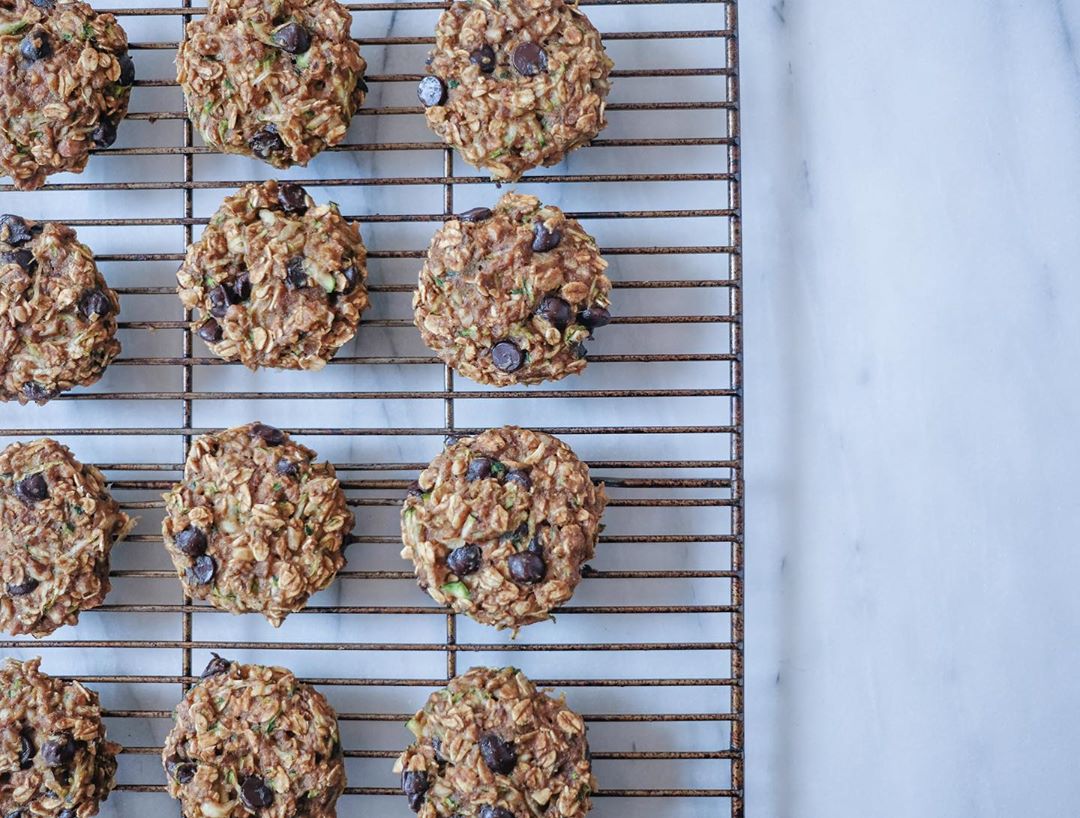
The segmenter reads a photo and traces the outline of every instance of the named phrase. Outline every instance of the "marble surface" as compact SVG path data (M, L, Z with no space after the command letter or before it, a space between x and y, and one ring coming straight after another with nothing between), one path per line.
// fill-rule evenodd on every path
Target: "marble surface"
M1060 816L1074 813L1080 797L1075 636L1080 619L1077 476L1080 387L1077 259L1080 254L1080 67L1080 2L903 2L786 1L742 4L746 255L748 464L748 814L754 816Z

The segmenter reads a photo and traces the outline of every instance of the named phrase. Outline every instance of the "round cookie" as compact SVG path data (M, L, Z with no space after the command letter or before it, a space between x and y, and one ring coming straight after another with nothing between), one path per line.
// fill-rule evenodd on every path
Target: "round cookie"
M265 818L336 818L335 804L346 784L345 768L336 714L321 693L300 681L286 668L241 664L214 656L202 674L202 680L187 693L174 712L174 726L166 739L162 755L169 795L180 800L183 815L223 818L249 818L253 813Z
M64 681L39 672L40 657L23 662L9 658L0 670L0 688L4 696L4 706L0 714L0 813L8 818L36 818L41 815L62 818L89 818L99 812L99 802L106 800L113 786L120 746L107 740L97 693L87 689L79 681Z
M93 259L92 250L78 242L75 230L56 222L38 223L10 214L0 215L0 402L16 400L23 404L32 401L43 404L58 394L79 385L95 384L122 347L115 337L119 302L117 294L107 286Z
M109 494L102 473L94 467L80 464L66 447L47 437L29 442L11 444L0 453L0 630L14 635L29 634L41 638L65 624L76 624L80 613L100 605L110 589L109 560L111 547L128 533L134 524Z
M315 463L316 452L290 440L288 435L272 427L256 422L195 439L186 461L183 481L164 496L166 512L162 525L164 543L188 595L234 613L261 612L276 628L289 613L303 609L310 595L328 586L344 563L343 546L354 520L331 463Z
M413 811L425 818L456 815L483 818L525 818L542 815L546 818L578 818L590 811L590 795L596 787L583 717L567 707L563 698L554 699L537 689L520 670L510 667L501 669L475 668L451 680L446 688L432 694L424 707L406 725L417 739L395 762L394 771L402 775L402 788Z
M427 345L448 365L473 381L498 386L556 380L583 370L587 366L585 342L594 330L610 322L609 299L611 284L595 242L573 218L529 195L506 193L493 209L479 208L447 221L432 239L413 299L414 321Z
M603 484L593 485L587 466L578 459L566 444L547 434L508 425L453 442L429 464L410 489L402 510L403 558L413 561L419 585L435 600L488 625L512 629L549 618L551 609L567 601L580 581L582 565L593 557L606 497Z
M128 55L126 33L111 13L96 14L90 5L76 0L1 0L0 5L0 139L0 175L9 175L17 188L25 190L40 188L49 174L63 171L82 172L92 148L106 148L115 141L118 126L127 111L131 87L135 78L134 64Z
M368 307L366 253L358 228L341 217L336 204L317 205L300 185L268 181L261 184L249 184L225 199L198 241L191 245L177 274L178 294L185 307L202 313L191 326L217 356L256 369L262 366L290 369L320 370L342 345L354 336L363 311Z
M185 95L188 114L208 145L224 152L253 156L280 168L305 164L323 149L341 142L367 89L362 77L367 66L356 43L350 37L351 15L335 0L211 0L207 15L187 24L187 37L177 51L177 78Z
M609 76L613 64L606 54L598 32L577 5L559 0L504 0L492 4L456 1L441 15L436 28L436 42L418 92L429 127L446 142L459 150L469 163L488 170L496 181L514 181L531 168L559 163L568 152L589 142L605 127L605 101L611 87Z

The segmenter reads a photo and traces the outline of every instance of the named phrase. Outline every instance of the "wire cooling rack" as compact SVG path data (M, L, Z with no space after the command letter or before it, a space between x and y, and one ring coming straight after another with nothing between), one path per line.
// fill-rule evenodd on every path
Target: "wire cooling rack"
M124 743L116 790L102 810L105 816L175 815L158 758L172 708L215 650L240 660L285 664L324 691L339 711L350 779L339 815L409 815L390 764L410 737L400 724L447 678L476 664L516 664L536 681L559 689L587 719L600 788L593 806L597 817L740 815L743 811L743 567L739 141L736 3L728 0L582 0L617 64L606 132L557 168L536 170L515 187L573 213L597 238L612 267L614 320L590 345L590 365L582 376L539 387L496 391L456 378L423 347L410 319L409 296L430 235L447 214L495 201L500 192L428 133L414 94L441 2L375 2L350 5L372 92L344 144L287 173L203 148L184 117L172 63L184 23L203 11L188 0L162 0L163 6L113 9L128 32L140 77L117 145L92 159L85 175L54 177L43 191L22 194L0 184L0 211L65 221L94 249L106 277L120 293L122 354L98 384L37 407L0 406L0 443L48 434L104 469L122 506L141 519L134 535L113 550L113 589L106 604L46 640L4 639L4 655L43 655L46 672L82 679L101 693L111 736ZM515 640L438 608L421 592L398 555L397 510L408 483L441 446L444 435L512 422L564 437L610 487L607 527L588 576L554 623L530 626ZM335 463L359 519L347 566L336 583L276 631L256 616L232 617L184 598L160 542L161 495L178 477L192 436L258 418L286 429ZM187 318L173 292L175 267L227 191L271 175L303 182L318 201L332 199L359 222L368 246L373 303L356 338L320 373L250 372L214 359L186 328Z

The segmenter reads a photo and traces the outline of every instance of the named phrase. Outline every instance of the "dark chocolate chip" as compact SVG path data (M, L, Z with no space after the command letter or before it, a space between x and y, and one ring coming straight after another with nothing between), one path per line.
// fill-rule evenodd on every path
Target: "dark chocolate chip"
M198 585L206 585L211 583L216 573L216 563L212 556L204 554L195 558L192 565L186 569L186 576L189 582Z
M474 223L484 221L488 219L492 216L492 212L489 208L483 207L475 207L459 215L458 219L463 222Z
M548 295L543 298L536 310L536 314L550 323L560 331L566 328L573 320L574 312L569 302L557 296Z
M583 343L578 343L575 347L574 352L577 359L583 359L587 357L587 349Z
M288 213L304 214L308 208L306 190L301 186L294 183L282 183L278 188L278 201L282 209Z
M183 762L176 765L173 771L173 776L176 781L181 784L187 784L193 779L197 771L196 765L191 762Z
M532 553L542 556L543 554L543 547L541 534L538 530L529 543L527 550Z
M33 764L33 759L36 754L36 748L33 739L33 735L32 730L28 727L24 727L20 734L19 769L24 770L29 769Z
M532 488L532 483L528 471L521 469L512 469L507 474L505 478L505 482L512 482L518 484L527 490Z
M42 28L38 27L30 31L23 39L20 45L20 52L24 59L31 63L49 57L52 53L47 32Z
M503 807L489 805L485 805L480 809L479 818L515 818L514 814L509 810Z
M430 785L427 772L408 770L403 773L402 780L402 789L407 798L411 811L419 812L423 803L425 795Z
M277 463L275 468L277 473L284 476L295 477L299 472L299 466L294 462L285 458L281 458Z
M287 263L287 283L293 288L298 289L308 285L308 277L304 267L304 260L303 256L297 256L290 259Z
M74 759L77 747L73 736L66 732L57 735L45 742L41 749L41 755L46 765L52 768L65 766Z
M531 42L523 42L516 47L512 54L512 63L517 72L524 76L533 76L547 69L547 56L545 52L538 44Z
M417 95L422 104L426 107L431 107L441 105L445 101L447 92L447 87L441 78L429 75L423 78L419 83L417 87Z
M77 813L76 809L72 808L66 808L57 813L57 818L77 818Z
M413 480L408 486L406 492L408 496L421 497L424 492L418 480Z
M590 330L608 325L612 319L609 310L603 307L596 306L587 308L581 311L578 316L578 320Z
M194 558L206 552L208 541L205 533L196 526L190 525L174 536L174 546L187 557Z
M93 288L84 291L80 296L78 304L79 312L83 315L86 320L90 320L92 316L108 316L112 310L112 305L106 294L101 289Z
M562 237L561 231L557 229L552 230L548 230L542 222L537 222L534 226L534 236L532 244L532 248L534 252L546 252L552 250L560 244Z
M114 143L117 137L117 124L108 119L101 119L95 127L91 135L91 139L96 148L108 148Z
M231 662L215 653L212 653L212 657L201 674L201 678L207 678L213 676L222 674L227 672L231 666Z
M209 343L215 343L221 340L223 336L223 331L219 323L214 318L209 318L198 329L197 334L205 341Z
M235 280L226 286L232 291L232 303L240 303L247 300L250 296L251 292L251 285L248 272L243 272Z
M274 124L267 124L253 135L248 141L249 146L255 156L261 159L269 159L272 155L284 151L286 147Z
M459 577L466 576L476 572L481 567L482 559L481 548L474 544L467 544L451 551L447 559L447 564L451 571Z
M129 86L133 85L136 75L135 66L133 61L129 54L125 52L118 57L118 61L120 66L120 74L117 82L122 86Z
M531 551L526 551L511 555L508 560L508 565L511 577L520 584L534 584L543 580L546 573L546 564L541 556Z
M484 44L470 53L470 62L477 65L482 73L489 74L493 72L496 66L496 57L494 49L488 44Z
M345 280L345 287L340 292L343 294L347 294L353 291L359 281L359 276L355 267L353 266L349 266L342 271L341 274Z
M486 733L479 738L480 751L485 763L492 772L506 775L512 771L517 761L517 755L513 743L505 741L494 733Z
M1 214L0 219L0 240L12 246L19 246L31 240L32 236L30 227L22 217L12 214Z
M209 308L209 312L215 317L219 318L225 315L231 305L235 303L235 294L231 288L224 284L220 284L208 292Z
M495 344L491 353L494 365L499 369L505 372L514 372L521 368L524 362L524 357L518 346L511 341L507 340L503 340Z
M307 814L311 806L310 799L307 793L303 793L296 799L295 810L296 815L302 815Z
M41 473L36 473L25 477L16 484L15 488L15 492L19 499L28 505L32 505L48 497L48 485L44 477Z
M39 581L31 577L27 577L21 583L15 584L10 583L5 586L8 594L13 597L20 597L31 593L39 586Z
M256 423L250 428L249 435L263 441L267 446L274 447L282 445L286 439L285 434L280 430L274 427L260 423Z
M274 45L286 52L292 54L302 54L310 48L311 42L310 32L302 26L294 22L290 22L274 31L271 36Z
M19 250L0 252L0 266L8 264L15 264L28 273L32 274L37 266L36 262L31 251L27 249L17 249Z
M266 807L272 804L274 797L274 792L260 776L252 775L245 778L241 786L240 800L246 808L254 810Z
M466 476L466 480L470 482L490 477L492 472L493 460L485 456L479 456L470 460L467 469Z
M27 382L22 388L22 392L29 400L38 401L44 401L54 396L55 392L35 382Z
M26 810L22 808L18 808L10 812L5 815L4 818L26 818Z

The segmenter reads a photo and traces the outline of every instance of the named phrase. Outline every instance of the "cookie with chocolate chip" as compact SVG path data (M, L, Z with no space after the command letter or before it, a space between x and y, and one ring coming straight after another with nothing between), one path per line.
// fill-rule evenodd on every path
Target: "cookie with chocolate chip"
M565 443L550 435L508 425L450 442L422 473L407 495L401 512L402 557L413 562L419 585L436 601L499 629L513 628L548 619L553 608L567 601L580 581L582 566L593 557L607 499L603 484L593 484L588 469Z
M91 249L78 242L75 230L56 222L38 223L13 214L1 214L0 219L0 402L16 400L23 404L33 401L41 404L74 386L94 384L121 349L116 336L119 301L116 292L109 288L94 261Z
M426 344L445 362L465 377L489 385L533 384L581 372L587 366L585 343L596 329L610 322L609 297L612 284L605 273L607 265L590 234L555 206L545 206L533 196L507 192L492 210L479 207L445 222L432 239L413 299L414 320Z
M435 692L406 725L417 740L399 756L394 766L410 808L422 818L457 815L484 818L543 816L547 818L581 818L591 809L591 793L596 789L584 719L566 705L564 697L555 698L540 690L517 668L492 669L477 667L451 680L446 688Z
M200 312L191 326L215 355L228 361L239 361L253 370L262 367L315 370L322 368L341 346L351 339L369 302L366 287L366 250L356 225L345 221L334 202L318 206L300 185L271 181L249 184L225 199L198 241L191 245L177 274L179 296L184 306Z
M606 126L605 109L613 64L605 52L599 33L576 3L559 0L505 0L491 4L457 0L441 15L436 28L436 40L427 69L429 75L417 87L429 127L448 144L458 149L470 164L488 170L496 181L514 181L531 168L559 163L569 151L588 143Z
M285 668L243 664L214 656L201 678L175 709L173 727L165 741L162 757L169 794L180 801L183 815L223 818L249 818L253 814L268 818L336 818L335 805L347 782L337 716L323 695Z
M106 800L113 786L120 746L108 740L97 693L77 682L54 678L39 671L40 657L23 662L9 658L0 670L0 688L4 696L4 706L0 712L0 813L8 818L33 818L37 816L55 816L59 818L90 818L98 813L100 802Z
M305 164L324 148L341 143L367 89L362 77L367 66L350 34L351 15L337 0L212 0L206 15L187 24L187 36L177 51L177 78L185 94L188 115L208 145L221 151L255 157L280 168Z
M316 462L317 453L291 440L288 434L264 424L256 422L195 439L186 461L183 480L164 496L166 512L162 525L163 541L187 594L232 613L259 612L277 627L289 613L303 609L310 595L328 586L344 563L343 548L354 522L332 464Z
M41 638L65 624L76 624L80 613L100 605L110 589L109 558L112 546L126 535L134 524L110 495L103 475L97 468L80 463L66 447L53 440L46 438L12 444L0 452L0 630L14 635L29 634Z
M0 5L0 124L0 175L10 176L17 189L41 188L49 174L65 171L80 172L85 168L91 150L109 147L116 139L118 125L125 116L135 72L124 31L112 14L95 12L90 5L76 0L1 0Z

